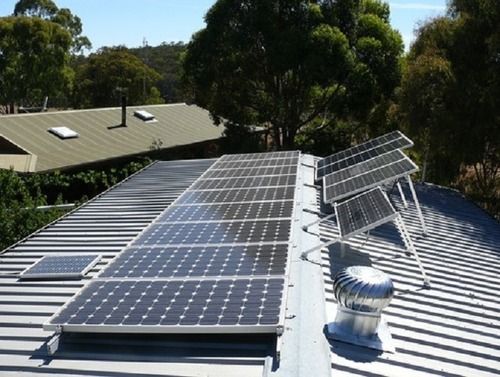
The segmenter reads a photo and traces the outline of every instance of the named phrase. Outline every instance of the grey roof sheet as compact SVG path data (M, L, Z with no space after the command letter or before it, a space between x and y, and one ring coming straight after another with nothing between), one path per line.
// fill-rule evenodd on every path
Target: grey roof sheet
M304 232L297 239L292 258L285 331L278 343L282 360L270 372L271 340L251 336L215 337L154 337L68 334L54 358L47 355L44 345L50 336L40 325L83 285L78 281L49 281L19 282L13 275L43 256L57 251L102 253L104 257L92 272L92 277L142 229L146 226L214 161L196 160L158 163L131 178L54 224L52 228L77 227L81 233L97 224L103 227L105 235L81 239L73 234L58 240L51 236L50 226L0 255L0 376L41 375L126 377L142 375L225 376L267 375L272 376L427 376L494 376L500 369L500 283L497 272L500 261L500 225L477 207L452 190L426 185L415 185L430 233L425 238L421 236L418 218L413 203L403 214L425 267L432 280L432 290L421 290L422 282L415 260L404 255L402 243L394 226L388 223L371 232L370 237L358 236L348 242L343 252L338 245L316 253L320 265L301 261L298 257L302 250L337 236L339 231L334 221L326 222L316 229L320 236ZM339 342L327 342L323 332L323 326L334 318L336 306L331 287L331 276L342 267L354 264L372 265L388 273L394 281L398 293L385 312L397 353L380 353ZM319 209L320 192L314 188L314 171L310 168L313 156L303 156L301 183L305 183L296 208L303 215L297 226L315 219L313 211ZM396 192L393 198L396 207L401 209L401 201Z
M35 171L46 171L125 156L148 152L153 148L155 142L163 148L185 145L221 138L224 127L215 125L211 119L208 111L194 105L178 104L127 107L127 127L107 128L121 124L121 108L110 108L12 115L0 117L0 136L3 136L37 157ZM63 140L48 132L49 127L67 126L81 135L77 138ZM134 110L145 109L154 115L158 121L153 123L146 123L134 116Z

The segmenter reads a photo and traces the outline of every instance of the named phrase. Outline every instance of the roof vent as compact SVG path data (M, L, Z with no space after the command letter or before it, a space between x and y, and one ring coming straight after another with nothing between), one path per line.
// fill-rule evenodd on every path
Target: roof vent
M138 110L134 111L134 116L146 122L155 122L157 121L154 115L144 110Z
M78 138L79 134L71 129L67 127L53 127L48 129L49 132L57 136L62 139Z
M333 339L379 350L394 352L391 335L385 322L381 317L382 310L388 306L394 294L394 286L389 276L383 272L374 268L366 266L350 266L340 271L334 278L334 294L338 303L335 321L328 325L328 337Z

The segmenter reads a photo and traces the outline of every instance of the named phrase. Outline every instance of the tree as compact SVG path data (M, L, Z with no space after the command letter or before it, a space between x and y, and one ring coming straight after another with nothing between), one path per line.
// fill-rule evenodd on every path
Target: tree
M124 47L104 48L91 55L83 65L78 66L76 74L75 97L75 105L79 107L103 107L117 105L119 98L118 88L127 90L128 103L132 105L164 103L158 90L154 85L161 77L157 72L143 63L140 59L133 55Z
M448 165L446 169L434 170L433 180L442 181L447 184L452 183L461 175L475 177L465 190L473 189L487 206L498 206L500 191L500 74L499 66L500 46L500 11L497 1L454 0L450 2L448 15L432 20L422 26L408 56L408 69L405 74L401 95L401 115L411 133L419 138L426 133L433 136L428 136L427 148L433 141L438 148L430 147L431 151L437 148L439 153L432 153L429 157L431 165L442 164L443 158Z
M308 126L333 127L342 119L366 119L373 105L382 97L391 95L399 80L399 57L402 51L401 37L388 24L388 8L379 1L340 0L336 1L278 0L218 0L206 15L206 28L195 34L188 45L183 64L184 70L183 79L195 102L209 110L218 122L230 122L234 124L267 126L271 129L275 146L286 149L293 147L297 133Z
M72 79L72 72L68 65L71 42L71 35L58 24L38 18L21 16L0 18L0 88L0 103L9 104L12 112L14 105L25 99L40 100L47 95L52 96L71 87Z
M67 8L63 8L59 9L55 3L51 0L19 0L15 6L13 16L21 16L36 17L51 21L60 25L69 32L72 38L72 52L77 53L81 52L85 49L91 49L91 44L88 38L81 35L82 31L82 26L81 19L75 15Z

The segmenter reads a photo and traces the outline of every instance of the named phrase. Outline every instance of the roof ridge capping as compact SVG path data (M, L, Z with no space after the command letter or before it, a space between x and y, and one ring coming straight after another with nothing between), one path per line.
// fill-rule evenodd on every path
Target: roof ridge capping
M0 120L3 118L26 117L33 116L39 116L59 114L66 114L84 112L100 111L121 110L121 106L117 106L115 107L89 108L87 109L78 109L55 111L51 111L36 113L28 113L8 114L0 116ZM138 109L147 108L164 107L187 106L193 106L183 102L178 103L160 104L147 105L143 105L127 106L127 109ZM194 105L198 107L200 106Z

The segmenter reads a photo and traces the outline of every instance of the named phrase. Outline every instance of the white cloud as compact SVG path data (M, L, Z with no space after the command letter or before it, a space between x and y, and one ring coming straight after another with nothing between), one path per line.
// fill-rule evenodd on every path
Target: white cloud
M394 9L398 9L419 10L430 10L443 11L447 8L443 5L436 5L425 3L421 3L415 2L413 3L389 2L390 7Z

